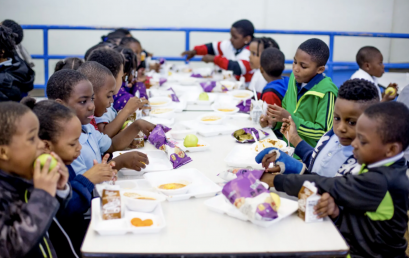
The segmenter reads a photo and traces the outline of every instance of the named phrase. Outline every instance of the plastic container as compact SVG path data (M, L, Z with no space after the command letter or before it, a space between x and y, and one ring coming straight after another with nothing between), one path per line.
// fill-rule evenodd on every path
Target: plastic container
M217 125L222 124L225 118L225 114L223 114L219 112L215 112L213 113L208 113L201 115L197 118L197 121L203 124L210 125ZM207 118L210 119L216 119L212 121L203 121Z
M160 194L157 194L153 192L136 190L125 190L121 191L121 197L124 202L126 207L130 210L132 211L147 212L151 212L162 202L166 200L166 197ZM155 199L156 200L143 199L139 199L135 197L130 197L126 196L127 193L131 193L140 195L142 197L146 197Z

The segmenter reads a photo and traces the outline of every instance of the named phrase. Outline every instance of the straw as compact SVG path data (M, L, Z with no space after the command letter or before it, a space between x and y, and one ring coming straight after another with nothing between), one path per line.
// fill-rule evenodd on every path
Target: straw
M255 135L253 131L252 130L252 134L254 139L257 144L258 144L258 140Z
M258 101L257 94L254 86L253 89L255 99L256 103Z

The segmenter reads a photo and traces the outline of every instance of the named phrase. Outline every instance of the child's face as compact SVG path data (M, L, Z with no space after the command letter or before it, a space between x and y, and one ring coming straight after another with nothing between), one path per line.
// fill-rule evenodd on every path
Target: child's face
M140 44L135 42L132 42L126 46L131 49L136 55L137 56L138 66L141 60L141 58L142 48Z
M118 93L122 85L124 73L123 71L124 67L125 66L121 65L119 72L116 78L115 77L116 83L116 88L114 94L115 96Z
M2 151L0 155L0 161L2 164L2 169L10 173L19 175L21 177L28 179L32 179L33 175L33 165L36 158L43 153L44 147L44 143L38 138L39 127L39 123L38 119L34 113L30 111L23 115L16 123L16 127L17 129L10 141L9 145L1 147Z
M377 131L378 127L378 121L370 119L363 113L358 120L356 128L356 137L352 144L354 148L354 156L360 164L364 164L369 165L377 162L387 158L389 144L384 144L381 139Z
M250 56L250 67L253 69L260 69L260 57L262 50L263 52L263 48L262 44L257 44L259 43L254 41L250 43L249 48L251 53Z
M381 53L377 53L372 59L370 62L364 64L366 69L365 69L371 76L380 77L383 75L384 71L383 56Z
M356 137L356 124L359 117L362 113L364 109L363 104L355 101L351 101L339 98L338 98L335 103L334 111L333 126L334 133L338 136L340 143L344 146L349 146Z
M79 141L80 136L82 131L81 124L80 120L76 116L67 121L64 121L60 131L58 137L55 142L44 141L45 143L47 153L54 152L61 158L65 165L70 165L74 160L78 158L82 147Z
M295 79L298 83L308 83L316 74L320 74L324 72L325 68L325 66L317 66L317 63L313 61L310 55L303 51L299 49L297 49L297 51L294 57L293 67L293 71Z
M68 100L63 102L67 106L74 110L82 125L89 124L94 116L95 105L94 104L94 94L92 84L87 80L85 80L75 85Z
M239 32L236 28L232 27L230 31L231 35L231 36L230 40L232 44L235 49L240 49L244 47L248 42L248 37L243 37L243 35L239 33Z
M110 107L114 100L113 101L113 96L115 92L116 88L116 81L113 76L105 76L104 85L99 88L97 92L96 90L94 103L95 105L95 110L94 115L97 117L101 117L106 111L106 109Z

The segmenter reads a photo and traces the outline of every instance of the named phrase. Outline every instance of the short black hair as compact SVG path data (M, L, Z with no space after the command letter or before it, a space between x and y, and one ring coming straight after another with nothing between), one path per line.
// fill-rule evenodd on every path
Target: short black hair
M53 100L45 100L38 102L33 98L29 97L24 97L21 102L32 110L39 120L40 125L39 134L39 138L42 140L48 140L54 143L57 142L57 138L63 127L65 122L76 116L73 110Z
M117 77L122 65L124 65L124 60L123 56L113 49L100 48L95 50L94 50L88 58L87 61L94 61L99 63L108 68L111 72L115 78Z
M330 53L327 44L321 40L316 38L311 38L313 39L309 39L301 44L298 48L299 49L305 52L309 55L311 56L313 62L317 63L317 66L325 66L329 58Z
M267 48L271 47L275 48L280 49L280 48L277 42L273 39L269 37L262 37L260 38L255 38L251 41L253 42L257 42L257 56L261 55L260 54L259 51L259 47L261 43L263 45L263 49L267 49Z
M271 47L266 49L262 52L260 59L260 66L263 68L264 72L270 76L277 77L281 75L285 67L285 56L279 49Z
M240 34L244 37L249 36L254 37L254 30L255 30L253 25L249 20L243 19L238 21L237 21L234 23L233 23L232 27L236 28Z
M102 65L94 61L86 61L77 71L86 76L93 86L94 92L98 92L101 87L105 84L106 77L109 76L113 76L109 69Z
M131 49L122 47L117 47L113 49L115 50L123 56L124 60L124 70L123 68L124 73L128 75L129 76L136 70L137 64L137 57L133 51Z
M0 145L9 145L10 142L17 129L16 122L24 115L28 112L30 112L29 108L17 102L8 101L4 102L0 102Z
M67 58L63 60L58 61L56 64L55 69L54 71L56 72L63 69L68 69L77 70L84 62L81 58L73 57L71 58Z
M403 103L390 101L392 102L387 102L375 104L367 108L364 113L368 118L372 120L376 120L377 124L377 131L381 139L384 144L389 143L397 142L402 144L403 150L406 150L409 145L409 139L408 135L409 129L409 110Z
M18 34L13 33L11 29L5 26L1 25L0 26L0 51L0 57L3 58L13 58L14 56L15 46L16 48L15 39L17 35ZM4 53L1 52L4 51Z
M125 28L119 28L117 29L113 32L120 33L121 33L125 36L129 34L131 34L129 30Z
M136 43L140 44L140 41L133 37L125 37L121 39L119 46L126 47L131 43Z
M87 77L79 72L74 70L67 69L63 69L54 73L49 79L47 84L46 91L49 99L60 99L64 101L68 100L72 91L73 87L83 80L88 81Z
M376 87L373 83L366 80L356 78L358 79L350 79L344 82L340 87L338 93L338 98L352 101L363 102L379 102L379 95L378 91Z
M16 38L15 39L15 43L16 45L20 44L23 39L24 35L23 28L16 22L12 20L8 19L4 20L1 24L9 28L13 31L13 33L17 34Z
M356 62L358 63L359 67L361 67L365 64L364 63L372 61L373 57L377 54L381 54L380 50L375 47L371 46L363 46L358 52L356 56Z
M88 61L88 58L93 51L100 48L108 48L112 49L117 45L107 42L101 42L97 44L98 45L93 46L87 50L84 56L84 60L87 61Z

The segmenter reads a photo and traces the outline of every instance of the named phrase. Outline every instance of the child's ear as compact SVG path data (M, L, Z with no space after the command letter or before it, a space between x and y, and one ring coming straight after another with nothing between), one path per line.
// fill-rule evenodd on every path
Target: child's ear
M260 71L263 75L264 74L264 70L260 65Z
M252 37L248 35L249 36L244 37L244 41L246 45L250 43L252 39Z
M395 156L402 152L402 147L401 143L395 142L387 145L387 149L386 156L388 158Z
M65 105L64 101L58 98L54 100L56 101L56 102L60 104Z
M5 145L0 145L0 160L6 161L9 160L9 147Z
M49 154L50 153L53 151L54 151L53 145L52 142L51 142L47 140L42 140L44 144L44 151Z
M322 74L325 70L325 66L319 66L317 70L317 74Z

